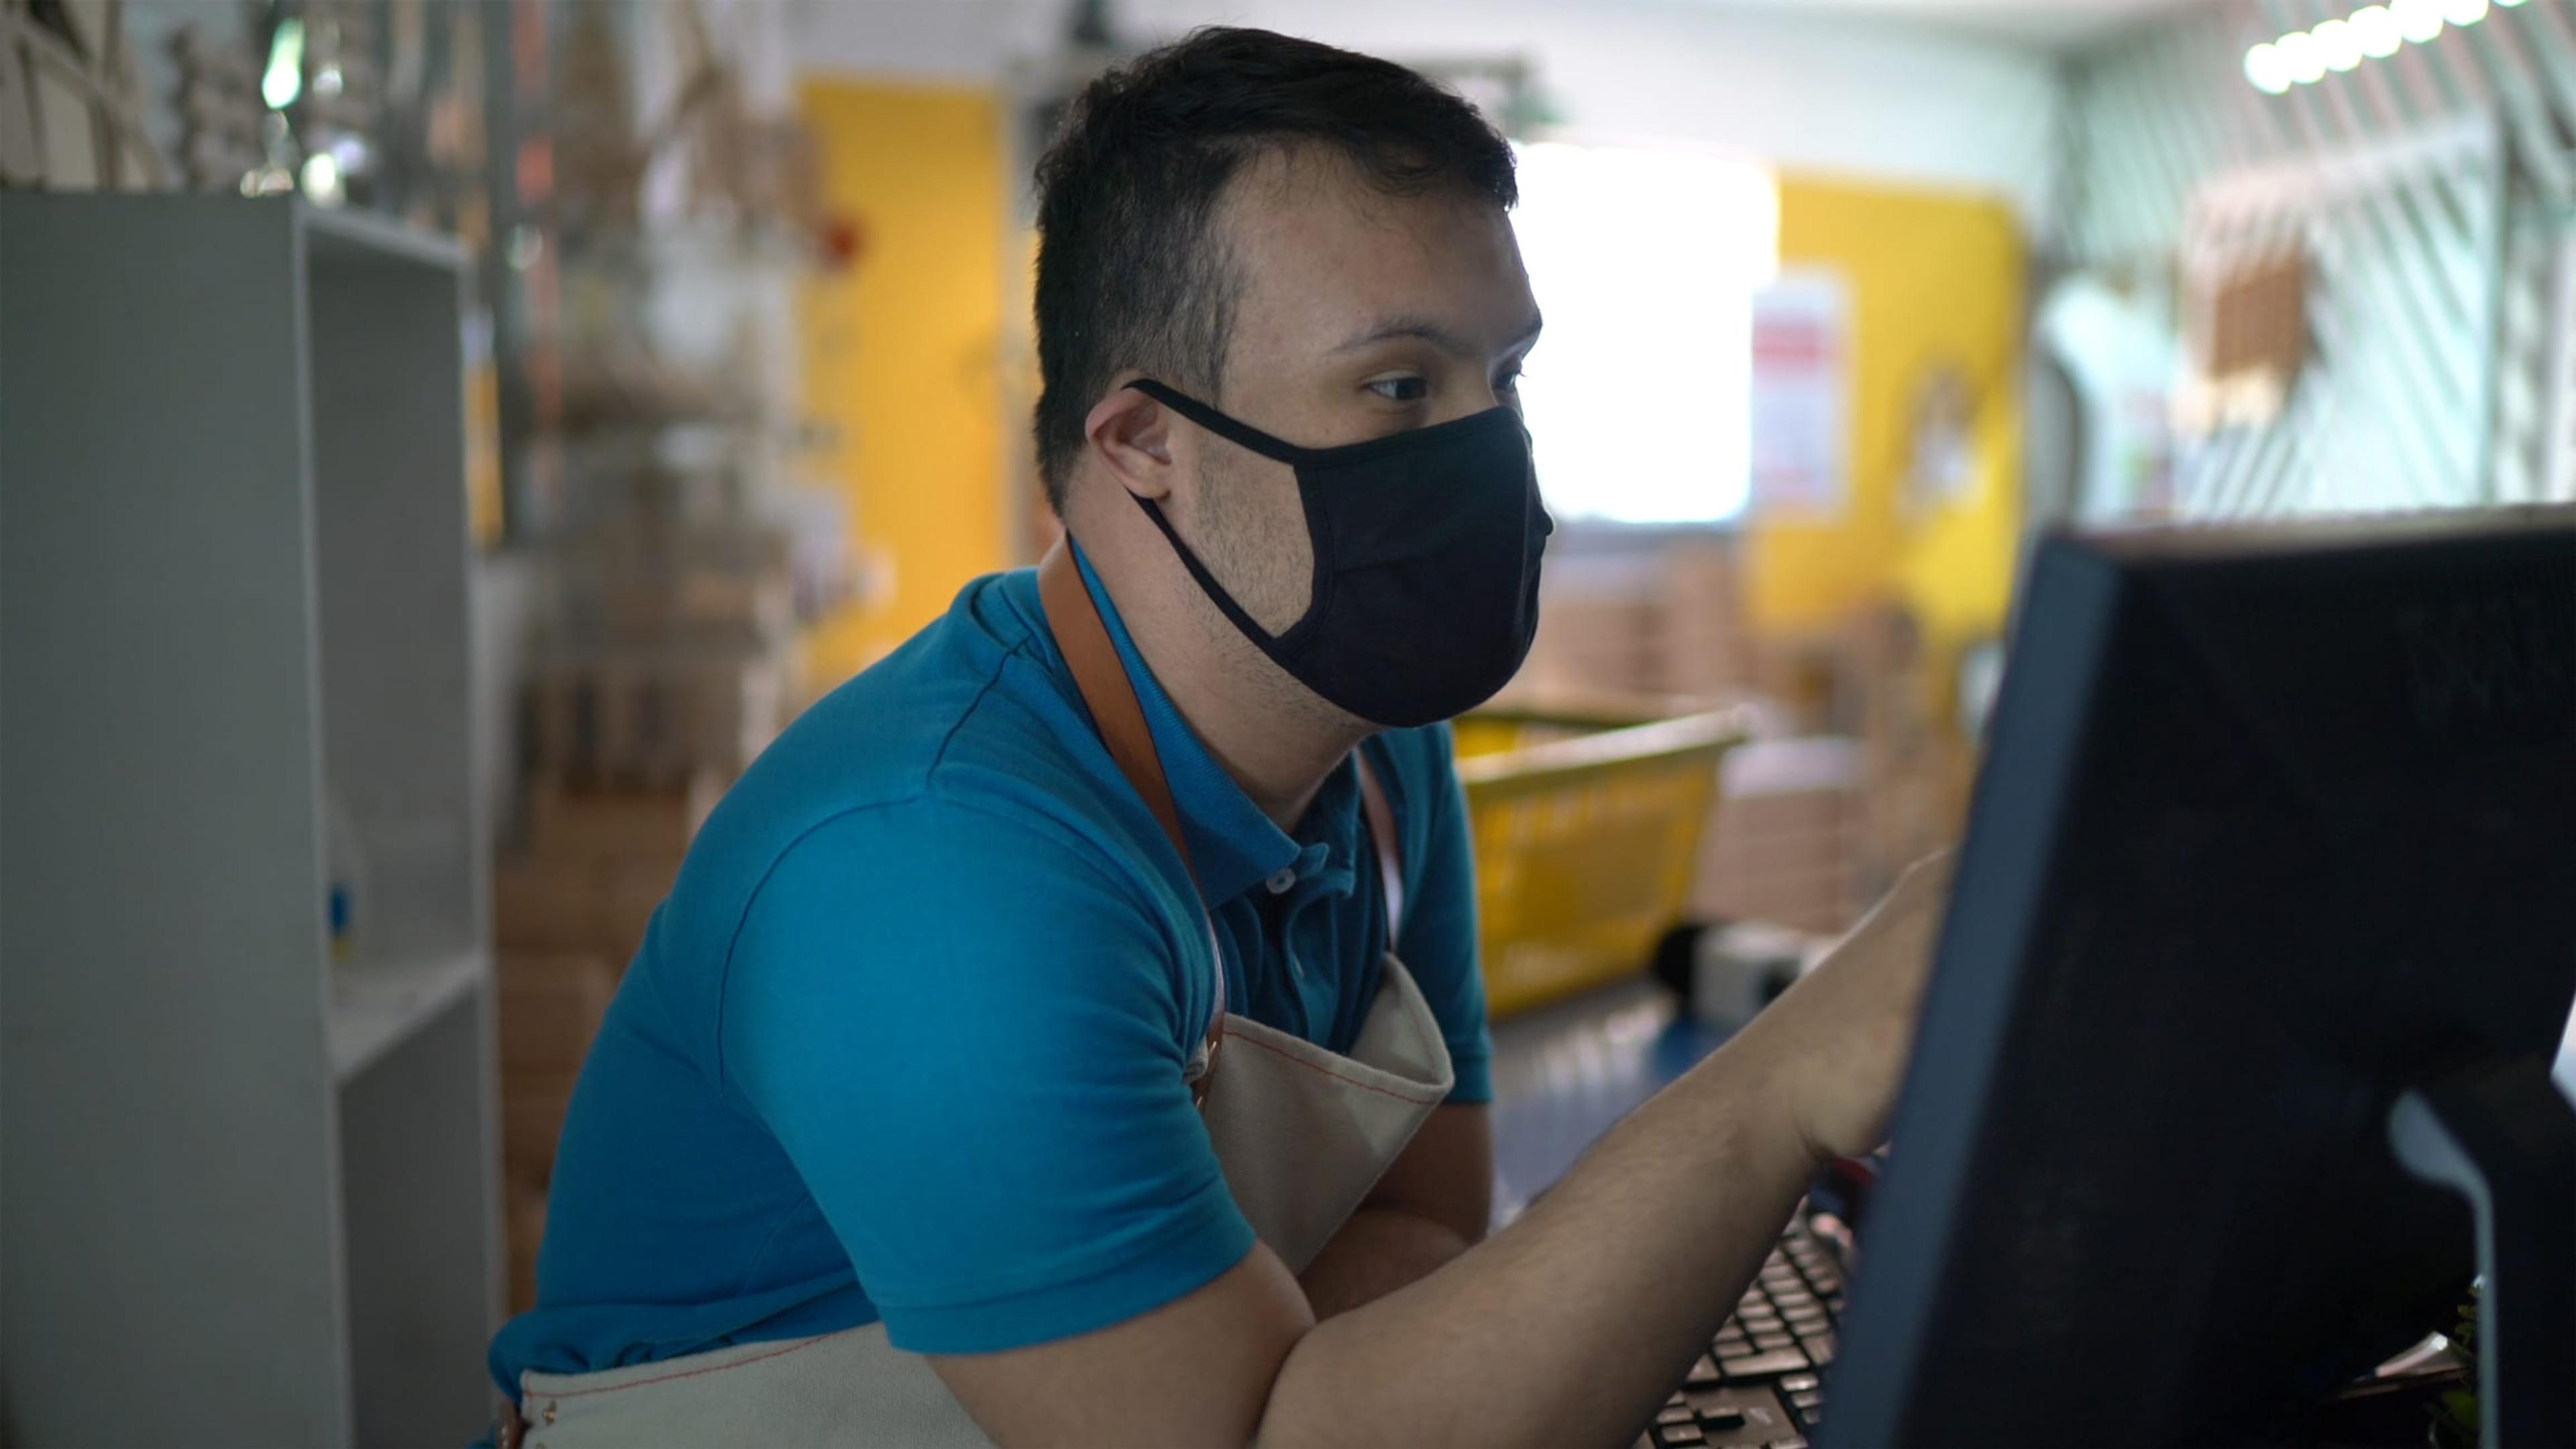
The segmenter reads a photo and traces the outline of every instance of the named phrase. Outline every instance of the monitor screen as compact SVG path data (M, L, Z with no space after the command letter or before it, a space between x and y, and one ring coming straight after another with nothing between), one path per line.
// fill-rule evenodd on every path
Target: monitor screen
M2451 1317L2473 1271L2471 1221L2458 1199L2405 1175L2387 1148L2386 1113L2407 1086L2468 1061L2559 1053L2576 993L2576 510L2523 510L2381 524L2053 539L2036 556L1881 1192L1868 1227L1824 1437L1829 1444L2244 1442Z

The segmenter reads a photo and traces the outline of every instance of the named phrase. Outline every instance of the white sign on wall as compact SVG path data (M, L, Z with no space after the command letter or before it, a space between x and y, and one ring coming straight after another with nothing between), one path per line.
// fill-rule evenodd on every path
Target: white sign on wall
M1839 517L1848 506L1848 404L1851 309L1847 282L1836 272L1788 271L1753 295L1750 407L1751 505L1758 517Z

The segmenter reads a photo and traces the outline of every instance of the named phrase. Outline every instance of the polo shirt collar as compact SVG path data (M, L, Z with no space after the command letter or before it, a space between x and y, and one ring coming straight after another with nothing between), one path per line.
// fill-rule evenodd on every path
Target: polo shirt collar
M1198 881L1210 907L1225 902L1292 868L1303 874L1321 862L1321 846L1304 846L1269 819L1204 746L1141 658L1114 604L1078 545L1071 545L1079 570L1136 692L1171 790ZM1337 797L1354 791L1345 779L1351 772L1347 763L1327 781L1313 808L1318 817L1349 804Z

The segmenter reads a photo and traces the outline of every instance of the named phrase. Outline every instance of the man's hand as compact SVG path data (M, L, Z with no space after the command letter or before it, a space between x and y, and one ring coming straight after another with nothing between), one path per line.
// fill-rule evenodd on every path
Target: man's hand
M1742 1035L1743 1049L1761 1055L1787 1112L1817 1160L1867 1153L1880 1145L1909 1056L1918 1012L1949 896L1955 853L1946 850L1909 867L1891 891L1811 972L1758 1016Z
M1424 1277L1320 1323L1295 1276L1264 1246L1210 1284L1164 1307L1094 1333L990 1355L934 1357L933 1366L999 1444L1476 1443L1542 1445L1631 1442L1707 1343L1763 1260L1820 1157L1866 1151L1877 1144L1911 1044L1914 1018L1949 890L1947 857L1921 864L1805 979L1724 1047L1625 1120L1511 1226Z

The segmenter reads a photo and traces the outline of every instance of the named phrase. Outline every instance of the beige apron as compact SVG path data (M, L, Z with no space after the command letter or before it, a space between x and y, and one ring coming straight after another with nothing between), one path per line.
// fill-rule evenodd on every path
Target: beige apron
M1444 1039L1413 979L1389 952L1378 996L1347 1058L1223 1009L1223 970L1217 957L1217 1020L1191 1066L1204 1121L1232 1194L1259 1236L1294 1272L1305 1269L1451 1089L1455 1079ZM522 1372L519 1404L528 1449L605 1449L609 1446L858 1445L932 1449L991 1444L922 1356L893 1347L881 1322L830 1335L750 1344L630 1367L573 1375ZM1188 861L1175 807L1134 691L1075 564L1061 543L1040 565L1041 598L1052 629L1106 746ZM1366 820L1382 871L1391 943L1402 904L1399 846L1385 795L1362 757L1358 763Z

